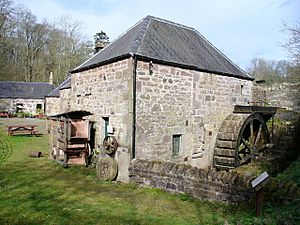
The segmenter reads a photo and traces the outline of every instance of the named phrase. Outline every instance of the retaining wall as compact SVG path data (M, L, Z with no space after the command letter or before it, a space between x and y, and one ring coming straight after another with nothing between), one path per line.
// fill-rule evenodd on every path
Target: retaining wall
M173 192L183 192L200 199L219 200L223 201L236 202L247 200L254 197L254 193L250 185L250 181L255 178L252 176L247 177L232 171L227 172L225 171L217 171L213 168L201 169L183 164L177 164L169 162L151 161L136 159L132 161L129 171L130 181L143 185L167 190Z

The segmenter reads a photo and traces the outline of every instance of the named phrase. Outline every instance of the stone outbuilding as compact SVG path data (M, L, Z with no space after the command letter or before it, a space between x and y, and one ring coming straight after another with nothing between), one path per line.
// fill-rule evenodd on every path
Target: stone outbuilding
M44 82L26 82L4 81L0 81L0 111L5 111L10 113L25 112L34 115L41 112L44 112L45 108L45 96L49 94L52 90L52 85L48 83Z
M62 101L69 111L87 110L93 114L89 119L95 121L95 146L100 145L105 136L109 134L115 136L120 146L128 148L132 159L157 160L188 164L201 168L206 168L213 164L213 154L216 137L222 122L233 110L234 105L247 105L251 100L253 78L232 62L197 31L193 28L150 16L146 16L114 41L76 68L71 71L71 86L68 90L68 102ZM64 98L60 93L60 98Z
M66 80L63 82L50 93L46 96L46 115L48 116L52 116L70 111L70 102L71 102L69 98L70 97L71 85L71 76L68 76Z

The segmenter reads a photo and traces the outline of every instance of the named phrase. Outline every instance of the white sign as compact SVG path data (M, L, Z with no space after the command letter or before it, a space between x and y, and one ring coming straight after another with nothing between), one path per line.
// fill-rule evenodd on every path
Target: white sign
M256 188L255 189L261 184L263 184L263 182L267 180L269 177L268 173L266 171L264 172L255 179L252 181L251 180L251 184L252 188Z

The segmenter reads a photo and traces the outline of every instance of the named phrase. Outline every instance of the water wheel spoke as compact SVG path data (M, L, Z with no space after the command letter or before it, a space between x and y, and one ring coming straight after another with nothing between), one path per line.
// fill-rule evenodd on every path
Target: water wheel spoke
M248 162L251 158L252 158L250 154L249 154L244 157L238 162L240 162L240 166L241 165Z
M250 131L249 142L252 144L254 144L255 135L254 132L254 125L253 121L254 120L250 121Z
M242 138L242 141L243 143L246 147L249 152L252 152L252 147L251 143L244 138Z
M254 145L257 145L262 136L262 124L260 124L256 137L254 141Z

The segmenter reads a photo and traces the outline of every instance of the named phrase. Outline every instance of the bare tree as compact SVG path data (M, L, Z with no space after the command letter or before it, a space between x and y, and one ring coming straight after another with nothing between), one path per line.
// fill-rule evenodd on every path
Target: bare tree
M286 33L287 37L284 44L280 45L288 51L292 58L293 62L294 62L298 65L300 65L300 23L298 20L294 26L291 26L286 23L283 23L283 32Z

